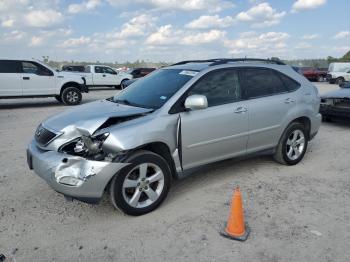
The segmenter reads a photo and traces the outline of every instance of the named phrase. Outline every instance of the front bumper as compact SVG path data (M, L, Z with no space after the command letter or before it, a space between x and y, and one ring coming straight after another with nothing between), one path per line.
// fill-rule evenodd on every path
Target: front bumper
M321 112L322 116L329 117L339 118L350 119L350 108L342 108L326 105L321 105L320 108L320 114Z
M88 160L84 158L65 154L53 151L45 151L37 147L34 139L29 145L27 149L27 159L30 170L31 168L40 177L46 181L54 190L68 197L90 203L98 203L101 198L108 183L113 176L124 167L128 165L128 163L117 163ZM61 183L66 177L71 177L77 181L79 181L78 185L74 186Z

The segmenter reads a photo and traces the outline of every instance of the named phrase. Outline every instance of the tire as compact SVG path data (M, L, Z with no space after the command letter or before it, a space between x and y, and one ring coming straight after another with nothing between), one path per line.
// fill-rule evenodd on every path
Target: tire
M165 159L158 155L152 152L143 150L133 153L125 162L131 164L123 169L115 175L110 184L110 195L111 201L115 208L119 209L128 215L137 216L148 213L154 210L163 202L167 195L170 187L171 173L169 166Z
M308 135L305 128L303 124L297 122L293 122L287 127L282 136L277 147L276 151L274 155L274 159L278 162L285 165L295 165L299 163L303 158L307 149L308 143ZM298 141L300 142L298 145Z
M123 79L120 84L121 91L122 90L127 87L125 87L125 82L129 80L130 79Z
M342 77L340 77L336 79L336 84L339 85L340 85L346 80Z
M57 96L59 95L55 96L55 98L58 102L62 103L62 101L61 96Z
M74 87L68 87L64 89L61 94L61 99L64 104L69 105L76 105L80 104L81 100L82 100L82 96L81 92L78 88Z

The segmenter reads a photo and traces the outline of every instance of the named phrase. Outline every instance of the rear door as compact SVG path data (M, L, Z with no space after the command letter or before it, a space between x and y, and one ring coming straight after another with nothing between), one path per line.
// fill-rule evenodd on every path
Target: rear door
M241 89L237 70L233 69L223 69L210 72L195 83L186 96L197 94L206 96L208 100L208 108L200 110L190 111L180 113L181 121L182 153L182 161L184 169L239 155L245 154L248 135L248 113L247 102L241 100Z
M40 64L32 61L21 61L21 65L22 71L21 77L23 92L23 96L40 95L53 95L56 93L54 73L52 71Z
M19 61L7 60L0 60L0 97L3 96L22 96L22 89L21 80L20 69L20 65Z
M297 98L296 93L291 88L297 89L300 86L295 81L284 75L274 70L266 68L246 68L242 70L242 82L245 93L244 95L248 102L249 112L249 135L247 149L247 153L267 149L276 146L283 131L282 128L282 124L287 116L293 113L293 109L297 106ZM288 80L292 82L292 87L288 87L284 82Z

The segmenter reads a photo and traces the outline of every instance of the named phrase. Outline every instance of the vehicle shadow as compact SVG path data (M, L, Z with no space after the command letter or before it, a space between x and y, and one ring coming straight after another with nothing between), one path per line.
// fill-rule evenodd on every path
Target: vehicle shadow
M322 122L322 125L325 125L330 127L333 126L341 127L350 128L350 122L349 120L341 119L332 119L332 121L324 122Z

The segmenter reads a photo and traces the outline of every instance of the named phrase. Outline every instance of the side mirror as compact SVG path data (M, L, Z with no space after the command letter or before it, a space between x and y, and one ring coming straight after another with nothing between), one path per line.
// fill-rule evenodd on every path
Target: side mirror
M188 97L187 97L185 101L185 108L189 110L196 110L205 109L209 106L208 105L207 97L203 95L192 95Z

